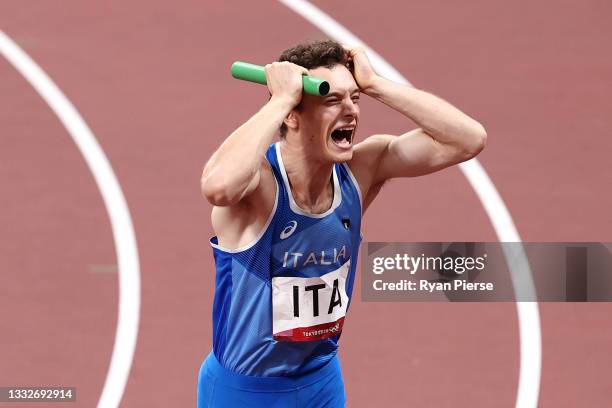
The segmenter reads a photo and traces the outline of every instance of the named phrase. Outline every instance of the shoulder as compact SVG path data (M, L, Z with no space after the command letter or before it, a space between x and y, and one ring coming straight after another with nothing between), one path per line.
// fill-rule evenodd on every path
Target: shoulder
M354 147L353 156L349 163L352 169L370 169L372 172L372 165L375 165L382 155L388 148L389 145L394 138L394 136L385 134L375 134L358 143Z
M347 164L357 181L362 192L365 196L372 186L376 181L374 178L382 156L383 156L394 136L383 134L375 134L358 143L354 146L353 157Z

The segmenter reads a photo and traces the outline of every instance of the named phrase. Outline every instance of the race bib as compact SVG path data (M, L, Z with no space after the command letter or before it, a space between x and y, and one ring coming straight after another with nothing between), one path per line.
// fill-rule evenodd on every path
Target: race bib
M298 277L276 277L272 279L273 338L278 341L306 341L323 339L339 335L342 329L348 301L345 287L350 265L350 260L336 270L319 277L308 278Z

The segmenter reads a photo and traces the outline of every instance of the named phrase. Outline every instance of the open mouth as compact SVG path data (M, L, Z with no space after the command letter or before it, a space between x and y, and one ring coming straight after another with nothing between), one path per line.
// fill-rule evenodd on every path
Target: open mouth
M345 126L332 131L331 136L333 142L340 147L347 148L351 146L355 129L355 126Z

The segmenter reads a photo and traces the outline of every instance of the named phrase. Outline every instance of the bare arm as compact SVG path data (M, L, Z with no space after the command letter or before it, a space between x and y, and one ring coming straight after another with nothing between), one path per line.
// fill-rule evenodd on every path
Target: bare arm
M378 76L373 69L363 48L345 46L354 64L354 75L361 91L403 114L416 123L420 127L399 136L385 135L375 135L356 145L354 157L350 164L356 175L365 194L364 199L366 207L380 189L382 183L391 178L417 176L431 173L472 158L484 148L487 136L484 127L479 123L449 103L429 93Z
M424 175L467 160L477 155L484 147L487 135L485 129L481 124L447 102L429 93L379 77L368 91L370 95L412 119L419 127L400 136L380 135L374 139L379 145L379 156L373 183L379 182L395 177L406 177Z
M271 99L253 116L229 136L211 157L205 167L201 179L201 188L203 196L215 206L231 206L236 204L255 190L259 184L262 164L264 160L266 150L284 119L301 100L302 86L302 73L308 73L306 69L287 62L277 62L266 65L266 75L269 89L272 95Z

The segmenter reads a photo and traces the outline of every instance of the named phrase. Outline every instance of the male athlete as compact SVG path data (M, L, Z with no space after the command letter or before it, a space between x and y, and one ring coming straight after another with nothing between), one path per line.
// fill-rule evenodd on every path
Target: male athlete
M472 158L484 148L486 133L482 125L446 102L430 94L383 78L374 71L363 49L341 45L332 41L318 41L297 46L283 52L279 60L264 67L271 98L260 110L226 139L206 164L201 179L202 194L213 206L212 223L216 236L211 239L216 267L216 289L213 307L213 349L201 366L198 384L198 407L344 407L346 396L337 355L338 342L351 297L360 241L361 217L388 179L428 174ZM361 92L400 112L417 124L418 128L399 136L379 134L354 143L360 116L359 101ZM323 97L302 94L302 78L305 74L328 81L332 89ZM280 142L271 143L280 128Z

